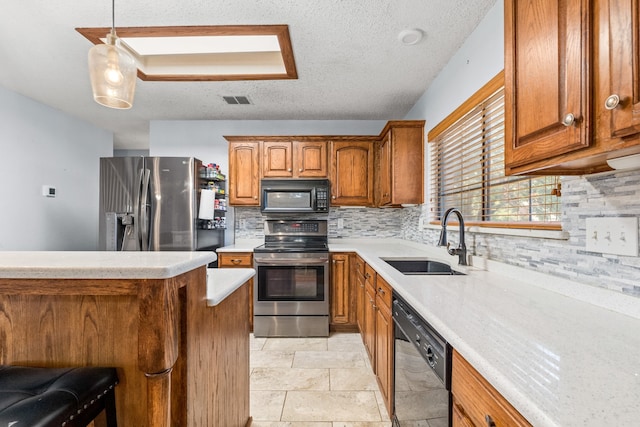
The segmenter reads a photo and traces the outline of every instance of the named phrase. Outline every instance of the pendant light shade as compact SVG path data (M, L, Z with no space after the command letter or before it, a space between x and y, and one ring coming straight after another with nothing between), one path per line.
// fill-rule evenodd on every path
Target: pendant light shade
M89 70L94 100L103 106L119 109L127 109L132 108L137 74L137 65L132 55L120 45L120 40L116 37L114 18L114 0L112 0L112 30L107 36L107 42L103 44L98 44L90 49L88 57Z

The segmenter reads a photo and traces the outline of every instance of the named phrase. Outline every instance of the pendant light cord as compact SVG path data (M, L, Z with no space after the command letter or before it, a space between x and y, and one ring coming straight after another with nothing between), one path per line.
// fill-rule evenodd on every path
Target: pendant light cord
M112 32L116 33L115 32L115 0L112 0Z

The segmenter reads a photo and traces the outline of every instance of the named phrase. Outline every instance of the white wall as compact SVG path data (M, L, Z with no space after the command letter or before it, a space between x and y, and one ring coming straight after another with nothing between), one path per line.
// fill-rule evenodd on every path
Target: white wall
M111 133L95 127L30 99L0 87L0 250L93 250L97 249L99 157L113 155L113 137ZM42 185L50 185L56 187L57 194L55 198L42 197Z
M504 6L502 1L497 1L473 32L439 74L415 105L404 118L408 120L426 119L425 132L429 131L452 112L504 68Z

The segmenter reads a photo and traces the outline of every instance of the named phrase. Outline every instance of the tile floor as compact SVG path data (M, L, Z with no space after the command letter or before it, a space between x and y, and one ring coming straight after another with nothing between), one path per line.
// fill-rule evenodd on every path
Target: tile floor
M392 427L363 344L359 334L353 333L333 333L327 338L256 338L251 335L251 414L253 418L252 427Z

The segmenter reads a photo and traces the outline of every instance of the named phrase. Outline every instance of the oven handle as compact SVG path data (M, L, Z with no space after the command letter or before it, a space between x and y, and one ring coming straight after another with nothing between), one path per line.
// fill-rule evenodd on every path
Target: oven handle
M321 265L328 264L328 259L319 257L317 258L311 258L289 259L282 260L274 259L269 259L268 261L264 261L254 260L257 266L283 265L307 265L311 264L314 265Z

